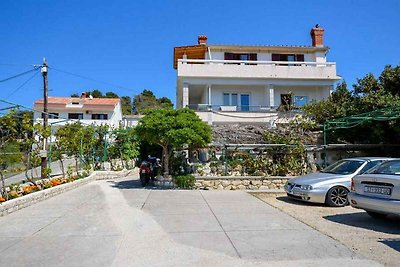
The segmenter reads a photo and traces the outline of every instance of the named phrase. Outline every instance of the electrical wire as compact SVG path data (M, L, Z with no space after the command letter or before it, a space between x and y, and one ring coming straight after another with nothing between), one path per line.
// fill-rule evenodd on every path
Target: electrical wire
M35 73L17 88L6 97L5 100L8 100L9 98L10 97L17 92L31 80L40 72L38 71L35 72ZM38 70L37 68L36 70Z
M130 91L131 92L136 90L119 85L111 83L105 81L99 80L89 77L79 74L77 74L67 71L59 69L52 67L47 67L50 69L66 74L84 79L96 82L105 84L111 86L126 90Z
M2 80L0 80L0 83L8 81L12 79L17 78L24 75L37 70L39 67L36 66L32 69L19 74L6 78Z
M6 66L19 67L23 66L25 67L30 66L30 67L34 66L34 67L37 65L29 64L14 64L4 63L0 63L0 66Z

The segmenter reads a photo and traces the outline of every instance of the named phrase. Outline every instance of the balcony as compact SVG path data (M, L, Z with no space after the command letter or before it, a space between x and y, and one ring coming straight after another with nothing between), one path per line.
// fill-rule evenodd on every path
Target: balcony
M80 122L82 124L86 126L91 125L98 126L103 125L118 126L117 123L114 122L110 120L99 120L83 119L77 120L79 119L48 119L48 124L51 126L55 126L57 127L76 122ZM35 118L35 123L39 123L41 124L43 123L43 119L41 118L37 118L36 120Z
M284 79L313 79L336 80L341 79L336 74L336 62L303 62L269 61L246 61L224 60L209 60L187 59L178 59L178 76L185 77L223 78L261 78Z

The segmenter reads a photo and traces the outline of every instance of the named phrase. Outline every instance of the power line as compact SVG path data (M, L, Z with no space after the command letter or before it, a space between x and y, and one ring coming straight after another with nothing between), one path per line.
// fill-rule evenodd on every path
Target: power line
M17 88L12 92L5 98L6 100L11 96L14 94L24 86L31 80L40 72L36 71L35 73ZM37 69L36 69L34 70L39 70Z
M2 80L0 80L0 83L5 82L12 79L17 78L24 75L37 70L39 68L35 66L34 69L32 69L28 71L26 71L22 73L9 77Z
M19 67L23 66L25 67L29 66L31 67L36 65L30 64L16 64L4 63L0 63L0 66L6 66Z
M76 74L71 72L58 69L57 69L53 67L50 67L48 68L65 74L66 74L77 77L88 80L96 82L101 83L115 87L126 90L131 91L131 92L136 90L119 85L111 83L105 81L99 80L89 77L80 74Z

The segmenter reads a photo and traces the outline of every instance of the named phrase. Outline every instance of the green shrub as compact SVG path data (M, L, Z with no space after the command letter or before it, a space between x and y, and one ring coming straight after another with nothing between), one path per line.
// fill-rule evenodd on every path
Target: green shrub
M190 189L194 188L195 182L195 177L192 175L179 175L174 178L176 186L182 189Z

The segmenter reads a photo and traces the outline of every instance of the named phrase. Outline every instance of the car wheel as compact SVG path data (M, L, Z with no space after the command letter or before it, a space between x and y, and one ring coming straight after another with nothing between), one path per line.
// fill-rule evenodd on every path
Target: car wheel
M326 204L333 207L342 207L348 205L348 201L347 197L348 191L346 188L339 186L334 186L336 187L332 187L328 192L326 196Z
M386 217L388 215L384 214L370 211L366 211L368 214L369 215L374 218L377 219L382 219Z

